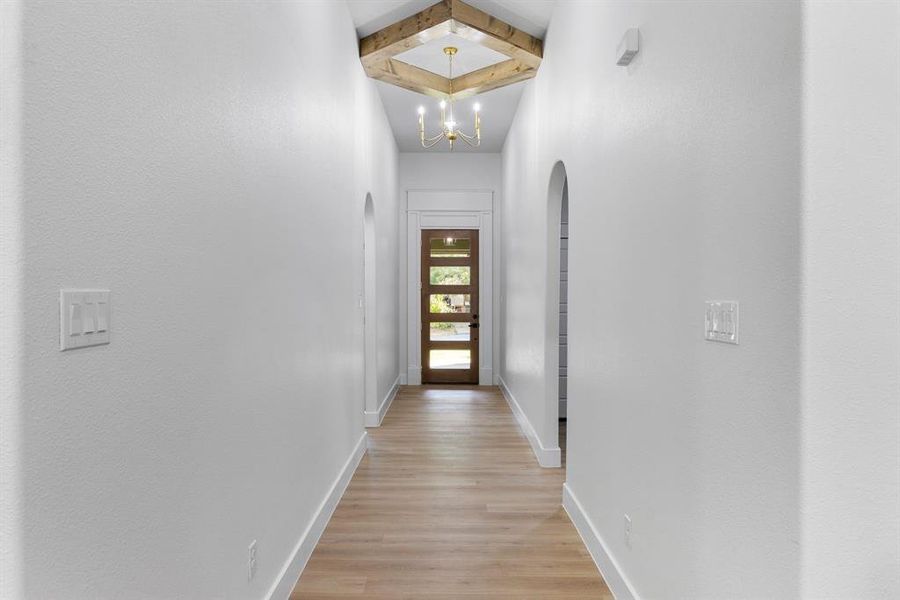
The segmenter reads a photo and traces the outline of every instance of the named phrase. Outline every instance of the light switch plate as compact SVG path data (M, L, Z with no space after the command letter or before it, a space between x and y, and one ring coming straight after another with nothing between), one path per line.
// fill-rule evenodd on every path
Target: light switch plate
M108 344L110 339L110 313L109 290L83 289L62 289L60 293L60 350L66 350Z
M739 338L739 320L738 301L706 301L705 330L705 340L733 344L737 345Z

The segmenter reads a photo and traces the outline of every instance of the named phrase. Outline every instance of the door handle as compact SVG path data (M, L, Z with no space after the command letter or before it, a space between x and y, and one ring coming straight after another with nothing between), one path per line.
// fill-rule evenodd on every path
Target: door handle
M479 324L477 323L470 323L468 328L475 329L479 328Z

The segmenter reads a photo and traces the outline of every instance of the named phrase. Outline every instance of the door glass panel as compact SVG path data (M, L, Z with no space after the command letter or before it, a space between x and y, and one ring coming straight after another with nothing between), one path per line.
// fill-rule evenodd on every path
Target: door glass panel
M471 366L471 351L467 349L465 350L435 350L433 349L429 351L429 369L455 369L468 370Z
M470 330L468 322L430 322L430 341L470 341Z
M468 266L432 266L430 269L430 285L469 285L471 276L471 268Z
M434 238L430 239L430 257L467 257L471 256L471 240L467 238L459 238L448 237L444 238Z
M430 313L471 313L471 296L468 294L432 294L430 297Z

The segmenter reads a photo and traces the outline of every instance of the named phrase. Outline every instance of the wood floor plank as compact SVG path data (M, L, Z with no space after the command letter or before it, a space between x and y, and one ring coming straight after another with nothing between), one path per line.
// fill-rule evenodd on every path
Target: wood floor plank
M611 595L574 528L560 505L564 470L540 468L497 387L446 386L402 387L380 429L370 429L368 449L291 596L291 600L329 598L472 600L479 598L506 599L612 599Z

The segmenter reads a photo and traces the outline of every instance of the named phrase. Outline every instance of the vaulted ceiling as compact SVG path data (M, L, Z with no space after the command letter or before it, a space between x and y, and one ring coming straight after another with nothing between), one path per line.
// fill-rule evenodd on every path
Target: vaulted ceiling
M469 106L478 101L482 107L482 145L477 150L463 145L454 146L454 152L500 152L519 101L524 83L515 83L457 101L458 114L471 114ZM430 133L437 129L437 99L380 81L375 81L401 152L424 151L418 141L416 109L423 105L430 111L426 116L426 127ZM454 60L454 75L461 75L501 61L507 58L497 52L457 35L451 34L406 51L396 57L404 62L435 73L446 74L447 60L442 50L446 45L458 46L459 51ZM532 36L544 38L555 0L465 0L468 4L495 17ZM432 6L438 0L348 0L358 36L362 38ZM427 151L448 151L446 144Z

